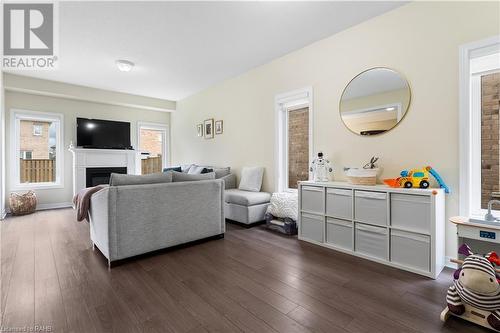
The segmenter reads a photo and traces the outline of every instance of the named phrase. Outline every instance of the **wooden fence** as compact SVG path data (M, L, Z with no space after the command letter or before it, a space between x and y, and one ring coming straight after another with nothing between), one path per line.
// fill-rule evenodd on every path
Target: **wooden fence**
M21 183L55 182L55 160L47 159L20 159L20 178Z
M162 159L161 155L159 155L155 157L149 157L146 159L142 159L141 161L141 165L142 175L146 174L157 173L162 171Z

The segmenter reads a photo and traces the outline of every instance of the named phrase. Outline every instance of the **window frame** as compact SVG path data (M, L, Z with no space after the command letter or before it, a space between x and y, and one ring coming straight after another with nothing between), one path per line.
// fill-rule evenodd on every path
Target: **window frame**
M306 87L304 88L276 95L275 98L275 121L276 125L275 138L275 190L278 192L297 192L297 189L289 188L288 185L289 172L288 165L288 115L291 108L296 109L304 107L308 107L308 123L309 159L308 163L311 164L314 152L313 147L313 91L312 87ZM311 177L311 173L309 170L309 180Z
M14 157L10 162L10 174L13 181L11 188L12 190L47 189L64 188L64 153L63 149L64 141L64 118L63 114L57 113L42 112L29 110L11 109L10 112L11 133L9 146L11 151L10 155ZM56 125L56 165L55 182L25 183L20 183L20 166L19 162L21 154L20 149L20 120L48 122L54 122Z
M163 168L170 167L170 153L169 155L170 147L169 126L166 124L150 122L146 122L139 121L137 124L137 150L141 152L141 129L161 131L164 139L164 143L162 149L162 162Z
M481 74L486 74L491 71L480 69L471 74L471 59L480 56L481 51L486 51L500 44L500 36L495 36L460 46L459 51L459 131L460 176L459 207L460 215L468 217L478 217L482 218L487 211L481 208L481 91L481 84L480 80ZM500 210L492 210L493 215L500 216Z
M33 124L33 136L42 136L43 134L43 125L38 124L34 123L36 124ZM40 129L40 130L39 134L36 129Z

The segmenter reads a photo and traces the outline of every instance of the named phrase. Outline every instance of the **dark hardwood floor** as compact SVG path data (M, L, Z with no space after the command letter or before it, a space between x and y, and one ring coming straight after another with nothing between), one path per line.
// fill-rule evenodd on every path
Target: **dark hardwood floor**
M439 315L445 304L444 296L451 281L451 270L444 271L436 281L319 247L276 234L259 227L249 229L228 225L225 239L216 240L127 262L108 270L103 255L91 249L87 222L76 222L73 209L38 212L29 216L9 218L1 223L1 303L3 328L42 326L50 326L54 332L303 332L482 332L482 329L452 317L446 324L440 322Z

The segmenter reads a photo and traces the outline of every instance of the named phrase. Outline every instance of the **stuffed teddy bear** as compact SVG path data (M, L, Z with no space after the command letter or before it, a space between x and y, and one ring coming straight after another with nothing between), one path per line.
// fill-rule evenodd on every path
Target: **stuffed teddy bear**
M453 313L457 315L462 315L465 311L464 303L479 309L490 313L486 318L491 327L500 331L500 285L494 267L494 263L500 263L498 257L494 252L490 253L485 257L481 255L473 254L468 246L465 244L459 248L459 253L467 256L464 260L462 267L455 272L454 277L453 285L449 287L446 298L448 309Z

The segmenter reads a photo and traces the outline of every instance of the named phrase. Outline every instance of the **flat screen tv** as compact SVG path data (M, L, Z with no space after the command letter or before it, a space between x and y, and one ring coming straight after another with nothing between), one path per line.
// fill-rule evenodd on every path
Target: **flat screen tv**
M77 146L85 148L110 149L132 149L130 141L130 122L123 122L95 119L77 118Z

